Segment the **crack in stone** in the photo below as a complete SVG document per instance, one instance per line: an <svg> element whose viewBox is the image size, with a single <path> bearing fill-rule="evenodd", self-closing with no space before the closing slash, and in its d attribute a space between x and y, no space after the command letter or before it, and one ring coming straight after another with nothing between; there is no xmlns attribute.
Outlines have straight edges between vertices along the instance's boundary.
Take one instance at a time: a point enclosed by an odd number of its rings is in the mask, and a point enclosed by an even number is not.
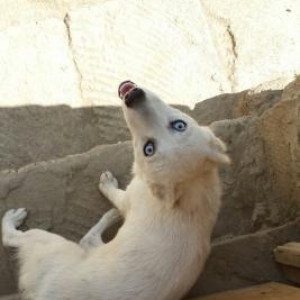
<svg viewBox="0 0 300 300"><path fill-rule="evenodd" d="M83 100L83 96L82 85L83 77L81 73L80 69L74 55L73 49L73 45L71 32L70 25L70 18L69 14L66 14L63 20L64 23L66 28L68 39L69 46L72 57L73 62L77 73L79 77L79 88L82 101Z"/></svg>
<svg viewBox="0 0 300 300"><path fill-rule="evenodd" d="M232 44L232 50L234 55L237 60L238 56L236 49L237 44L236 41L235 37L231 28L230 25L229 26L228 24L226 29L230 37Z"/></svg>
<svg viewBox="0 0 300 300"><path fill-rule="evenodd" d="M200 1L206 19L209 25L208 27L212 36L214 42L214 46L221 59L221 61L224 65L227 79L230 85L231 91L234 92L237 84L236 79L236 62L238 57L237 46L237 42L234 34L230 24L230 20L214 13L206 4ZM226 35L225 37L224 44L219 44L219 35L218 31ZM209 22L211 17L214 22ZM214 24L214 26L211 25Z"/></svg>
<svg viewBox="0 0 300 300"><path fill-rule="evenodd" d="M231 48L233 56L232 60L230 63L230 71L229 78L232 84L232 89L234 92L234 89L236 85L235 75L236 71L236 62L238 58L237 48L237 44L234 33L233 32L231 28L230 24L227 24L226 29L226 31L229 37L231 44Z"/></svg>

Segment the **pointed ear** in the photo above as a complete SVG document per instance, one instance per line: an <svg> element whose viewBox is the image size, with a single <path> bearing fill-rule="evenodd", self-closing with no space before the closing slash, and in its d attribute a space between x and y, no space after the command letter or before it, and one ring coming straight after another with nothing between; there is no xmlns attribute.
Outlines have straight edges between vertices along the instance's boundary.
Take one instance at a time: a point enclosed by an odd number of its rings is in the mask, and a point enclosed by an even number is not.
<svg viewBox="0 0 300 300"><path fill-rule="evenodd" d="M224 164L230 164L230 159L226 153L226 145L218 138L211 132L211 135L209 143L208 156L209 159L214 162L221 165Z"/></svg>
<svg viewBox="0 0 300 300"><path fill-rule="evenodd" d="M177 190L175 187L170 184L166 184L150 183L149 185L153 195L154 195L154 197L165 203L166 207L169 208L173 208L176 204L178 199Z"/></svg>

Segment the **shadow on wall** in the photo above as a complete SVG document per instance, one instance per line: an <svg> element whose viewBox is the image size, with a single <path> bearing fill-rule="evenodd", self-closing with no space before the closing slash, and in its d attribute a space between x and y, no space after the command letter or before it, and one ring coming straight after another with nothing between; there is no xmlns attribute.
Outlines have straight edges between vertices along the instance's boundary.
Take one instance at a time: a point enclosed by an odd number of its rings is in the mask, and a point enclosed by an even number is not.
<svg viewBox="0 0 300 300"><path fill-rule="evenodd" d="M185 107L179 107L192 116L201 124L207 125L213 122L210 127L228 144L228 150L233 162L231 166L220 171L224 185L223 205L214 234L214 247L205 271L191 293L192 296L238 287L271 280L284 280L273 260L272 251L275 246L290 240L300 239L300 227L298 219L299 190L297 188L297 153L290 150L299 146L296 141L300 128L296 116L299 109L299 101L282 101L282 91L265 91L255 94L245 92L234 94L226 94L201 102L192 111ZM120 107L97 107L72 109L66 106L50 107L29 106L14 108L0 108L0 159L2 169L15 168L34 162L47 160L47 162L35 163L15 171L0 171L0 218L7 208L23 206L29 208L31 214L26 224L29 228L37 227L52 231L76 241L87 231L110 206L108 202L97 190L100 171L110 169L120 181L121 187L125 187L131 177L132 151L131 142L123 142L116 145L106 145L131 138L124 122ZM15 292L15 267L11 265L8 252L0 246L0 295ZM65 157L67 154L79 154Z"/></svg>

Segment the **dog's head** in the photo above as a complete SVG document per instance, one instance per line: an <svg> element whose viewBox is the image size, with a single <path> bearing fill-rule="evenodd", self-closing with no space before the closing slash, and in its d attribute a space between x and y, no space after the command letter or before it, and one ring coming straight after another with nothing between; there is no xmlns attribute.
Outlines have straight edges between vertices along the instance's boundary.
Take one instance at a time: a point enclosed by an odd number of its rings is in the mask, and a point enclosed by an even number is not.
<svg viewBox="0 0 300 300"><path fill-rule="evenodd" d="M127 81L120 84L119 89L119 96L123 101L123 112L130 131L132 135L135 160L134 167L134 172L140 177L147 181L157 190L163 183L175 185L186 182L200 176L212 168L216 167L220 164L225 164L229 163L229 159L225 152L226 148L222 141L216 137L208 127L199 126L196 121L184 113L166 104L155 95L145 89L140 88L130 81Z"/></svg>

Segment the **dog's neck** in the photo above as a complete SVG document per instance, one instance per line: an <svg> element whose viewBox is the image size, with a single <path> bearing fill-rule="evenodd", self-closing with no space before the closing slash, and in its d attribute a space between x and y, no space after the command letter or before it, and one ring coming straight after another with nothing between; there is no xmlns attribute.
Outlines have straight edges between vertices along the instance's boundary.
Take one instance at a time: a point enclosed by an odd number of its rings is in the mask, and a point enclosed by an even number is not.
<svg viewBox="0 0 300 300"><path fill-rule="evenodd" d="M194 178L188 180L187 182L173 183L168 182L164 183L149 183L150 188L152 193L157 200L162 202L168 209L174 210L178 210L184 213L193 213L202 210L208 211L213 210L218 210L220 201L221 193L220 182L217 168L215 168L206 173Z"/></svg>

